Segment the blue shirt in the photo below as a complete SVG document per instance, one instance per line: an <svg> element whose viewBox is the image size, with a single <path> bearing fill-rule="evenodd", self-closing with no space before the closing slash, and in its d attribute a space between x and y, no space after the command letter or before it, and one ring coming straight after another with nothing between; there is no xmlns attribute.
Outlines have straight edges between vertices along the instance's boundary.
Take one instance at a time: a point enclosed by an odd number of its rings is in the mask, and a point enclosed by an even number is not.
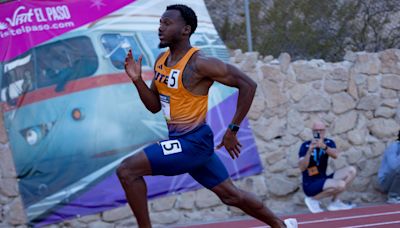
<svg viewBox="0 0 400 228"><path fill-rule="evenodd" d="M304 182L312 181L317 178L326 177L326 172L328 164L328 160L329 156L326 152L326 151L320 148L316 148L311 154L309 162L307 169L302 172L303 179L303 183ZM303 143L300 148L299 153L299 158L304 157L306 154L310 146L311 142L312 141L308 140ZM324 142L328 147L332 148L336 148L336 145L334 141L330 139L326 138L324 138ZM318 174L310 176L308 168L314 167L315 166L318 170Z"/></svg>
<svg viewBox="0 0 400 228"><path fill-rule="evenodd" d="M378 172L378 181L382 183L385 179L386 178L391 176L396 173L400 175L400 142L398 141L391 144L385 149L384 154L380 168Z"/></svg>

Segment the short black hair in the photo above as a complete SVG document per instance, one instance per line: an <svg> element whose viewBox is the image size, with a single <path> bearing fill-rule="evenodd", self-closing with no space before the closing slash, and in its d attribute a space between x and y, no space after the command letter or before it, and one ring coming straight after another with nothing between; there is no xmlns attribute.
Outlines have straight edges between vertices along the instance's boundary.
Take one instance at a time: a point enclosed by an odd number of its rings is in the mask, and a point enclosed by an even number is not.
<svg viewBox="0 0 400 228"><path fill-rule="evenodd" d="M197 27L197 17L194 11L189 7L185 5L181 4L173 4L175 5L171 5L167 6L166 10L176 10L180 11L181 15L188 26L189 25L191 28L191 34L189 35L193 34Z"/></svg>

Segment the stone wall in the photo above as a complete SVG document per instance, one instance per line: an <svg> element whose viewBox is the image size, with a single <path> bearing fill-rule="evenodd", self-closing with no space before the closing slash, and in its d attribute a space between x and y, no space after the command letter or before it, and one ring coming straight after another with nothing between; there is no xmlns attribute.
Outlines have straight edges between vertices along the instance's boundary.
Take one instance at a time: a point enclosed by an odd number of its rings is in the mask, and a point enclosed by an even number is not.
<svg viewBox="0 0 400 228"><path fill-rule="evenodd" d="M339 158L330 162L330 169L340 168L349 165L354 165L358 171L357 177L348 192L342 195L345 200L352 200L360 205L385 201L385 195L378 191L376 185L376 175L380 162L382 153L387 144L395 139L400 126L400 50L393 49L378 53L348 53L342 63L327 63L322 60L300 61L291 62L289 54L281 54L277 60L270 56L262 57L255 53L243 53L239 50L234 51L231 62L251 76L259 85L249 116L264 169L262 174L246 178L235 183L243 189L254 192L266 205L279 214L306 212L303 200L304 195L300 186L301 180L300 172L297 166L298 150L303 140L310 139L312 134L310 127L313 120L319 118L328 124L328 136L334 139L342 153ZM149 202L151 217L155 227L177 224L200 222L244 216L238 209L224 206L209 190L199 190L160 198ZM0 227L24 226L26 220L18 194L14 168L4 129L0 133ZM136 223L127 205L100 214L82 217L63 222L49 227L133 227Z"/></svg>

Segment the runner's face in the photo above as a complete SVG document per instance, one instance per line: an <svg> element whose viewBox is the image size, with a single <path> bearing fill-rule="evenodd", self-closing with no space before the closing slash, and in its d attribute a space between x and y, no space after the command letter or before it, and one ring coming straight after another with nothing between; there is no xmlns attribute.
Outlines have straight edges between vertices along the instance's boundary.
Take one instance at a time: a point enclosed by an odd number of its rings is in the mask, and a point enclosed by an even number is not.
<svg viewBox="0 0 400 228"><path fill-rule="evenodd" d="M167 10L162 16L160 19L159 33L159 37L160 41L159 48L169 47L172 43L174 43L178 41L182 38L183 30L185 23L178 10Z"/></svg>

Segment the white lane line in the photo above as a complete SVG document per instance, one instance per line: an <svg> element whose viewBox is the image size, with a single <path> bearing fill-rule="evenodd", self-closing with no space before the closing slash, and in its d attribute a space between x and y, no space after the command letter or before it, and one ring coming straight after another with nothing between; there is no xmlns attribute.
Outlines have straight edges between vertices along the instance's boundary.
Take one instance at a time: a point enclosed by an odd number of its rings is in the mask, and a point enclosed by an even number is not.
<svg viewBox="0 0 400 228"><path fill-rule="evenodd" d="M316 220L311 220L302 222L298 222L298 224L308 224L325 222L336 221L354 219L358 218L373 217L387 215L400 214L400 211L396 211L392 212L388 212L371 214L359 215L355 216L351 216L335 218L320 219ZM267 228L270 226L253 226L255 227L250 227L253 228ZM400 221L393 221L396 223L400 223ZM351 227L353 228L353 226L349 226ZM367 224L366 224L367 226L369 225ZM356 225L355 227L357 227Z"/></svg>
<svg viewBox="0 0 400 228"><path fill-rule="evenodd" d="M301 222L299 222L299 224L303 224L316 223L322 222L335 221L346 220L359 218L372 217L381 216L385 215L400 214L400 211L397 211L393 212L387 212L381 213L369 214L353 216L344 217L334 218L330 218L317 220L313 220Z"/></svg>
<svg viewBox="0 0 400 228"><path fill-rule="evenodd" d="M368 224L362 225L353 226L341 227L342 228L354 228L369 227L374 227L379 225L383 225L394 224L400 223L400 220L398 221L385 222L379 223Z"/></svg>

